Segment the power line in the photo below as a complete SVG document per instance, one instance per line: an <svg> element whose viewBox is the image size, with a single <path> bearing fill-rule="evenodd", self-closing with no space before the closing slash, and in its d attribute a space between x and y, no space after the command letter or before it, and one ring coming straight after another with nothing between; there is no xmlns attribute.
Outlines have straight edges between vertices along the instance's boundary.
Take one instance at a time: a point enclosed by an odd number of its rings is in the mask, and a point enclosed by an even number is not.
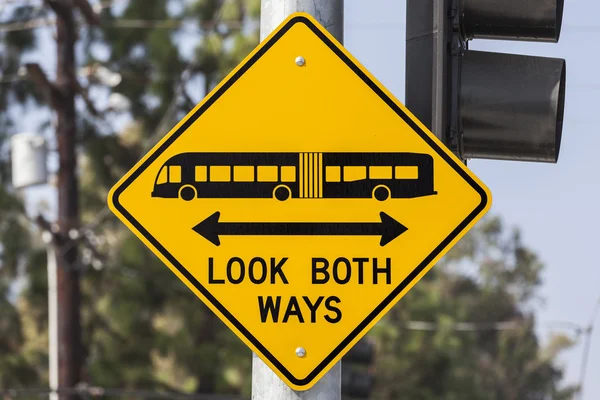
<svg viewBox="0 0 600 400"><path fill-rule="evenodd" d="M127 19L123 18L112 21L102 21L101 27L106 28L133 29L175 29L180 28L195 33L202 33L206 28L210 27L214 20L209 20L199 21L195 19L169 19L157 20L135 19ZM55 19L37 18L26 21L12 22L0 24L0 32L11 32L29 30L46 27L55 26ZM225 23L230 27L236 29L244 28L245 22L235 19L230 20L220 20L221 23Z"/></svg>
<svg viewBox="0 0 600 400"><path fill-rule="evenodd" d="M467 322L461 321L455 322L449 325L445 324L440 324L436 322L416 321L411 320L404 323L403 328L408 330L423 331L437 331L443 329L449 329L458 332L502 331L505 331L518 329L529 324L527 321L514 320L510 321L480 322ZM539 325L549 328L558 328L572 330L578 335L582 334L586 328L576 323L565 321L548 321Z"/></svg>
<svg viewBox="0 0 600 400"><path fill-rule="evenodd" d="M3 6L17 3L20 5L37 4L41 4L43 3L39 1L27 0L1 0L0 2L0 6Z"/></svg>
<svg viewBox="0 0 600 400"><path fill-rule="evenodd" d="M123 18L112 21L102 21L102 26L110 28L147 29L170 29L185 28L193 30L195 32L201 32L204 26L213 22L213 20L198 21L192 18L147 20L149 19L130 19ZM26 21L22 21L0 24L0 31L8 32L13 31L27 30L50 26L54 26L54 19L47 20L44 18L36 18ZM379 30L383 29L387 26L402 27L406 25L399 22L364 22L362 23L351 23L347 26L359 29L372 29ZM600 25L568 25L562 27L562 32L585 33L600 33ZM222 20L220 21L236 28L242 28L245 22L235 19L230 20ZM101 9L108 8L114 4L109 1L100 4L96 9ZM195 25L199 22L200 26Z"/></svg>
<svg viewBox="0 0 600 400"><path fill-rule="evenodd" d="M73 395L77 395L89 397L124 397L146 399L193 400L242 400L240 396L213 394L202 394L164 393L158 392L154 390L147 390L97 387L84 385L83 384L73 388L61 388L54 390L47 388L38 388L8 389L0 390L0 396L6 400L14 398L23 397L42 396L52 394Z"/></svg>
<svg viewBox="0 0 600 400"><path fill-rule="evenodd" d="M44 6L44 0L0 0L0 7L7 5L17 4L20 6L29 5L40 6ZM117 2L124 2L129 0L100 0L95 7L96 9L109 8Z"/></svg>

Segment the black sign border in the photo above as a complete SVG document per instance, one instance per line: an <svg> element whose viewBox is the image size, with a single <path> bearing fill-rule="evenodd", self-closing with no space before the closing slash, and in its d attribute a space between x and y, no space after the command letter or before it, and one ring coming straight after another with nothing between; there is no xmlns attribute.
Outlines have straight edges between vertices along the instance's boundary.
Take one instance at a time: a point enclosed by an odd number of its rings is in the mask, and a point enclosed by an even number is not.
<svg viewBox="0 0 600 400"><path fill-rule="evenodd" d="M292 18L276 33L243 65L197 110L153 153L114 191L112 201L115 208L205 297L211 302L213 306L239 330L255 347L262 354L293 384L300 387L309 385L357 336L361 332L430 264L432 260L450 244L487 206L488 200L486 191L474 180L433 140L392 100L334 43L309 19L303 16L297 16ZM291 28L298 23L304 24L318 37L400 117L464 179L481 195L481 202L412 272L364 319L313 371L303 378L296 378L203 286L192 276L190 272L151 235L119 202L119 197L128 186L147 168L218 99Z"/></svg>

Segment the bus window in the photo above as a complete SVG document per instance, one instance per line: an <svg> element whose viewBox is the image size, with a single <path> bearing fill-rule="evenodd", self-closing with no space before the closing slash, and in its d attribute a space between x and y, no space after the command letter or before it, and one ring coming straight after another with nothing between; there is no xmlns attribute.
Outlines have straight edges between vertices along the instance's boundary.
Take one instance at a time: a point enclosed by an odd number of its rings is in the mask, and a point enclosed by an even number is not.
<svg viewBox="0 0 600 400"><path fill-rule="evenodd" d="M234 181L237 182L253 182L254 180L254 166L234 166Z"/></svg>
<svg viewBox="0 0 600 400"><path fill-rule="evenodd" d="M195 166L195 181L198 182L206 182L207 180L207 167L205 166Z"/></svg>
<svg viewBox="0 0 600 400"><path fill-rule="evenodd" d="M177 165L171 165L173 166L169 166L169 182L172 183L181 183L181 166Z"/></svg>
<svg viewBox="0 0 600 400"><path fill-rule="evenodd" d="M418 166L396 166L395 169L395 178L398 179L418 179Z"/></svg>
<svg viewBox="0 0 600 400"><path fill-rule="evenodd" d="M372 179L392 179L392 167L390 166L370 166L369 169L369 178Z"/></svg>
<svg viewBox="0 0 600 400"><path fill-rule="evenodd" d="M296 180L296 167L294 166L282 166L281 169L281 181L284 182L295 182Z"/></svg>
<svg viewBox="0 0 600 400"><path fill-rule="evenodd" d="M349 182L355 181L362 180L366 179L366 167L364 166L345 166L344 169L344 181Z"/></svg>
<svg viewBox="0 0 600 400"><path fill-rule="evenodd" d="M329 182L340 182L341 180L341 167L337 166L327 166L326 169L326 181Z"/></svg>
<svg viewBox="0 0 600 400"><path fill-rule="evenodd" d="M156 184L163 184L167 182L167 167L165 166L163 166L159 173Z"/></svg>
<svg viewBox="0 0 600 400"><path fill-rule="evenodd" d="M229 182L231 179L231 166L210 166L210 181L215 182Z"/></svg>
<svg viewBox="0 0 600 400"><path fill-rule="evenodd" d="M278 178L278 167L276 166L258 166L257 179L260 182L277 182Z"/></svg>

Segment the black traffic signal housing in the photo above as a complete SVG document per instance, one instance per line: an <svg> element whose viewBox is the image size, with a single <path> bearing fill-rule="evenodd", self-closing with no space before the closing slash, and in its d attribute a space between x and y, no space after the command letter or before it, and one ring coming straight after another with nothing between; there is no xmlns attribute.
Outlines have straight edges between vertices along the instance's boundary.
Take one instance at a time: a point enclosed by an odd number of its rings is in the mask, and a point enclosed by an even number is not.
<svg viewBox="0 0 600 400"><path fill-rule="evenodd" d="M367 337L362 337L346 354L342 359L342 387L341 391L344 399L369 399L375 383L374 365L375 355L375 344Z"/></svg>
<svg viewBox="0 0 600 400"><path fill-rule="evenodd" d="M463 160L474 158L546 162L554 163L558 160L562 131L565 100L566 62L561 59L468 50L469 40L480 39L556 42L560 39L564 0L407 0L406 75L406 106L452 150Z"/></svg>

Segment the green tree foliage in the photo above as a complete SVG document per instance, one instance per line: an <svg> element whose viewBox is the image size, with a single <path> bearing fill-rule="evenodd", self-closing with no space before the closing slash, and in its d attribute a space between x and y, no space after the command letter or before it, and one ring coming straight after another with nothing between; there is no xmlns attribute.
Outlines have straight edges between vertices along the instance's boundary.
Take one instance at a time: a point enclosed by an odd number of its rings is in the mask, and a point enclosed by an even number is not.
<svg viewBox="0 0 600 400"><path fill-rule="evenodd" d="M562 372L554 363L555 356L572 343L564 336L556 337L547 348L542 348L534 329L534 315L529 309L539 284L542 265L537 256L523 245L518 230L507 235L499 218L490 218L481 222L437 265L415 286L371 333L378 345L375 398L428 400L432 399L459 400L571 399L574 392L573 388L561 389ZM421 326L413 321L432 322Z"/></svg>
<svg viewBox="0 0 600 400"><path fill-rule="evenodd" d="M249 351L135 238L120 224L105 213L107 192L117 179L181 118L243 57L257 44L260 2L255 0L141 1L118 1L114 6L101 9L101 28L88 28L82 23L77 53L80 80L94 107L78 102L78 126L83 222L95 225L90 240L95 250L83 249L76 267L82 270L83 300L83 334L86 351L83 377L92 385L203 393L218 392L237 392L248 387ZM0 238L1 242L0 289L0 387L45 386L47 377L44 343L47 343L45 261L43 247L28 238L39 234L24 217L22 201L10 187L8 141L3 141L0 198ZM18 123L11 124L17 102L30 106L24 111L37 114L41 108L48 108L29 82L18 78L23 55L54 52L36 46L40 36L30 29L3 33L2 76L17 78L1 87L2 139L19 129ZM52 14L43 5L7 6L3 16L6 23L26 22ZM108 96L117 93L125 97L131 105L125 112L104 107ZM101 67L119 73L123 80L112 88L99 74ZM13 294L18 277L23 282L17 296ZM51 77L53 65L42 63L42 67ZM27 269L30 258L37 264ZM40 132L49 124L40 124Z"/></svg>
<svg viewBox="0 0 600 400"><path fill-rule="evenodd" d="M122 224L105 212L108 190L153 144L165 134L257 44L260 0L123 0L101 10L102 27L88 28L82 22L77 50L79 79L94 107L78 99L78 145L84 242L76 267L81 269L83 298L84 378L89 385L191 393L250 393L250 351ZM376 399L568 399L570 394L559 387L562 372L554 364L555 355L569 343L559 340L542 350L533 329L534 317L528 309L540 282L541 264L534 254L521 244L518 233L507 237L498 219L482 223L412 290L370 334L378 343ZM8 137L20 130L18 114L45 116L40 111L49 109L30 81L10 78L0 86L0 388L47 386L47 308L46 259L37 228L25 218L22 196L10 186ZM38 55L40 61L54 49L41 48L39 39L46 31L19 30L1 33L0 66L3 78L17 76L25 55ZM14 5L2 9L1 20L10 23L52 16L44 6ZM458 332L455 322L516 321L518 329ZM435 331L408 330L410 320L432 321L438 325ZM128 100L128 110L106 108L107 99L117 94ZM102 78L102 67L123 77L115 87ZM52 138L52 123L42 119L38 130ZM41 65L51 77L52 62Z"/></svg>
<svg viewBox="0 0 600 400"><path fill-rule="evenodd" d="M39 96L32 92L33 84L15 78L25 55L35 49L36 38L32 31L10 31L0 33L0 210L0 387L22 387L35 384L43 379L44 369L37 366L46 361L45 348L39 347L33 338L44 334L44 326L36 323L37 318L46 320L47 316L44 306L47 302L45 295L39 296L39 287L46 288L45 270L39 271L37 264L44 255L34 249L34 242L30 233L31 224L25 217L22 196L10 188L11 177L9 143L10 136L18 127L10 110L16 107L21 108L28 106L42 107ZM3 20L18 22L43 15L43 12L30 5L21 5L7 9L1 9L0 16ZM19 290L25 276L31 282L26 288ZM30 304L36 304L40 307L31 309Z"/></svg>
<svg viewBox="0 0 600 400"><path fill-rule="evenodd" d="M92 384L101 386L151 388L170 391L204 393L236 393L249 387L250 353L194 295L121 224L111 218L95 229L101 241L97 249L106 256L102 268L89 270L85 280L86 290L85 309L88 377ZM102 30L101 34L92 31L87 56L90 64L100 63L123 76L123 80L114 90L127 98L131 104L129 114L130 120L118 135L106 135L96 129L91 119L82 141L87 148L83 180L83 195L86 199L86 215L92 220L104 209L108 190L151 146L186 114L258 42L257 21L260 3L256 1L226 0L201 0L189 2L131 0L119 14L107 8L102 17L107 23L128 20L165 21L178 28L133 30L124 35L118 24ZM102 60L95 55L100 50L109 50L109 56ZM195 46L185 55L182 49L191 45Z"/></svg>

